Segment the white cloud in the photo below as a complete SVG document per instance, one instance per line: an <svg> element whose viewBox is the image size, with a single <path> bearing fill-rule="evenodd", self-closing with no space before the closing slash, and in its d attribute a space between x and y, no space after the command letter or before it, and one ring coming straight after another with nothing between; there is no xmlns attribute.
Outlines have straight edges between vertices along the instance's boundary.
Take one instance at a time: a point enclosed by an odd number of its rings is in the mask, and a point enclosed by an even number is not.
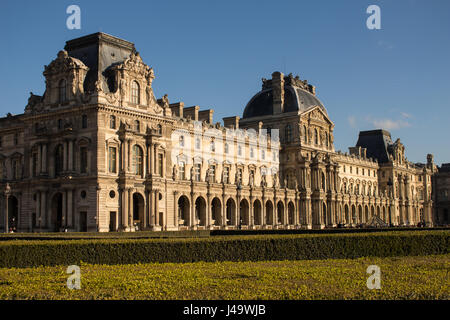
<svg viewBox="0 0 450 320"><path fill-rule="evenodd" d="M403 118L408 118L409 119L414 117L410 114L405 112L402 112L401 115Z"/></svg>
<svg viewBox="0 0 450 320"><path fill-rule="evenodd" d="M412 126L411 125L408 121L404 120L382 119L373 119L369 118L368 120L371 124L377 128L389 130L394 130L404 128Z"/></svg>
<svg viewBox="0 0 450 320"><path fill-rule="evenodd" d="M353 128L357 127L356 126L356 118L353 116L349 116L347 120L348 120L349 125Z"/></svg>

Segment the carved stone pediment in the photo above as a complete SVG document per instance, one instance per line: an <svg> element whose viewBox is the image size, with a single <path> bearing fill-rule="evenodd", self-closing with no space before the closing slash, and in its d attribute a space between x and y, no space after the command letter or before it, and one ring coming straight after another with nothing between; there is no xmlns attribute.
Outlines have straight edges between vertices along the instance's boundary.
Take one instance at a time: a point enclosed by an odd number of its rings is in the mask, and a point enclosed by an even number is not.
<svg viewBox="0 0 450 320"><path fill-rule="evenodd" d="M55 75L68 72L73 69L82 69L86 71L86 72L90 69L81 61L68 55L67 51L61 50L58 54L56 59L52 61L49 65L44 67L44 76L48 76Z"/></svg>

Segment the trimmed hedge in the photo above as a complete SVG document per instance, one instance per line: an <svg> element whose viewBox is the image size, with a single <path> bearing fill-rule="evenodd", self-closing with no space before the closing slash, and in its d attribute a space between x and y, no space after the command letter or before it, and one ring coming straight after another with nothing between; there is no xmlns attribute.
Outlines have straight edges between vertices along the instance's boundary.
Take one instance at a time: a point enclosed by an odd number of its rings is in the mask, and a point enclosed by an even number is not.
<svg viewBox="0 0 450 320"><path fill-rule="evenodd" d="M355 234L295 235L238 236L183 239L143 239L115 240L111 239L91 240L80 240L26 241L20 240L0 242L0 267L30 267L48 265L66 265L79 264L83 261L92 264L128 264L157 262L161 263L170 262L181 263L203 261L211 262L218 261L249 261L351 258L374 256L380 257L441 254L449 254L450 232L446 231L424 231L422 232L395 232Z"/></svg>
<svg viewBox="0 0 450 320"><path fill-rule="evenodd" d="M61 232L35 233L16 233L0 234L0 241L21 240L67 240L90 239L135 239L168 238L185 238L208 237L210 236L210 230L185 230L183 231L150 231L128 232L105 232L101 233L97 232L71 232L65 233Z"/></svg>

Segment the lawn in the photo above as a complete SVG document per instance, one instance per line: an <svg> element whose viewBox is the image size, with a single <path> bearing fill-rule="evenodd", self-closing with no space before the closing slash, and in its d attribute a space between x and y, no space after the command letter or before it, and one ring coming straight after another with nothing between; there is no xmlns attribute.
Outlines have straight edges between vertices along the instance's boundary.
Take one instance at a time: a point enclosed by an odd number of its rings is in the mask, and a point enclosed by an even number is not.
<svg viewBox="0 0 450 320"><path fill-rule="evenodd" d="M0 268L0 299L446 299L450 299L449 279L450 261L450 254L439 255L404 257L312 260L289 261L231 262L211 262L115 265L103 265L81 264L81 290L69 290L66 286L67 277L66 266L60 266L25 268ZM369 265L378 265L381 270L381 289L369 290L365 284L369 275L365 272Z"/></svg>

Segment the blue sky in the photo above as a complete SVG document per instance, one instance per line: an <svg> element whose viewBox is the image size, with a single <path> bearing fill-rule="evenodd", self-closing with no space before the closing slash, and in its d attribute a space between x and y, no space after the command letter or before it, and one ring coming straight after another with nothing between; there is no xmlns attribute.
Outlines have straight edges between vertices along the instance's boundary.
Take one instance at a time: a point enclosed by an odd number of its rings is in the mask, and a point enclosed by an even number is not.
<svg viewBox="0 0 450 320"><path fill-rule="evenodd" d="M99 31L105 32L134 42L145 62L154 68L156 77L153 83L157 98L167 93L171 102L183 101L186 106L199 105L203 108L215 108L214 120L219 122L224 116L240 115L249 99L261 88L261 77L270 78L271 72L278 71L298 75L316 86L318 98L324 103L335 126L335 149L345 151L356 143L359 131L382 128L390 130L394 141L398 136L406 146L408 160L415 162L426 162L426 153L433 153L438 164L450 161L450 0L420 1L416 0L378 1L351 0L331 1L263 1L259 0L221 1L28 1L2 1L0 15L0 31L2 38L0 85L1 89L0 115L23 113L30 91L41 95L44 91L43 67L54 59L67 40ZM67 30L66 25L66 9L71 3L81 7L81 30ZM366 28L367 6L375 4L381 8L381 30L370 30Z"/></svg>

